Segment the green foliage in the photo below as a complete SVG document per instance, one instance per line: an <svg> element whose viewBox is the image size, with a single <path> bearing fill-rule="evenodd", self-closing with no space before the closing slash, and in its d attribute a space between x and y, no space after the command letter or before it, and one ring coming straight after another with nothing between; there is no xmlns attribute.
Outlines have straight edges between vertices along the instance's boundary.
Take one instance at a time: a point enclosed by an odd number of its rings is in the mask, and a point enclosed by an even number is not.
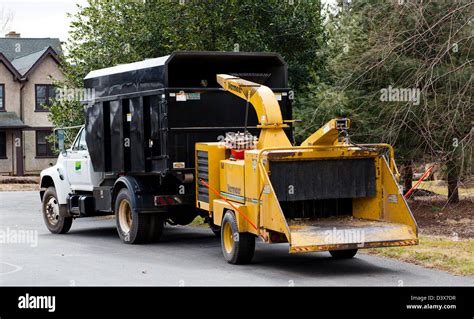
<svg viewBox="0 0 474 319"><path fill-rule="evenodd" d="M279 52L289 65L290 86L299 92L313 79L313 74L323 73L324 57L318 53L324 45L324 36L320 12L320 0L306 0L285 1L277 0L260 1L246 0L214 1L104 1L90 0L88 6L82 7L72 17L72 28L66 51L69 53L63 66L66 80L58 86L80 88L85 75L92 70L169 54L177 50L186 50L233 51L238 47L238 51L267 52ZM83 112L78 103L63 103L59 101L52 109L52 122L58 126L75 123L80 125L83 121L79 115ZM70 118L62 115L72 113Z"/></svg>
<svg viewBox="0 0 474 319"><path fill-rule="evenodd" d="M328 45L324 49L328 77L324 78L316 90L310 85L305 98L301 99L301 111L307 113L315 127L331 117L339 115L342 108L354 121L353 138L359 142L386 142L396 145L398 156L401 160L422 159L444 162L456 156L453 139L463 140L463 147L468 147L472 138L471 128L472 112L471 102L473 59L471 51L472 41L471 27L468 22L472 17L472 2L438 2L388 1L384 2L365 0L360 0L329 15L326 27ZM381 90L389 87L419 89L421 94L420 103L381 100ZM320 112L320 108L315 106L319 96L333 96L334 91L338 93L332 102L319 102L333 105L328 112ZM310 128L299 133L307 134L314 129Z"/></svg>
<svg viewBox="0 0 474 319"><path fill-rule="evenodd" d="M295 88L294 118L305 121L296 125L296 140L301 141L332 117L347 116L353 120L352 137L355 142L387 142L395 145L399 160L408 161L423 159L445 163L451 160L461 162L461 172L472 164L472 103L471 99L473 67L472 46L472 3L460 1L441 1L437 2L357 0L329 12L322 18L320 1L303 0L285 1L279 0L257 1L251 0L207 1L90 1L88 6L82 8L74 15L64 68L66 79L60 86L82 87L82 79L90 70L166 55L176 50L201 50L232 51L237 48L241 51L278 51L289 64L290 87ZM82 108L78 102L58 101L51 109L51 119L56 126L83 123ZM381 90L389 87L419 89L421 93L420 103L382 100ZM461 148L453 147L454 138L458 141Z"/></svg>

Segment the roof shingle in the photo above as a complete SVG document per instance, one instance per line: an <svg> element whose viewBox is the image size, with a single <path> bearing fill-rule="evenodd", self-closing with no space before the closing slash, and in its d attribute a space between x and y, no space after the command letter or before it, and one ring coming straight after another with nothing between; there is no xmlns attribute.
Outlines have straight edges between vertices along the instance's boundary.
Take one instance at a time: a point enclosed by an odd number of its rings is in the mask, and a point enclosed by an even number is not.
<svg viewBox="0 0 474 319"><path fill-rule="evenodd" d="M61 45L61 41L57 38L0 38L0 52L4 54L10 61L26 56L30 55L46 48L51 47L58 55L62 55Z"/></svg>

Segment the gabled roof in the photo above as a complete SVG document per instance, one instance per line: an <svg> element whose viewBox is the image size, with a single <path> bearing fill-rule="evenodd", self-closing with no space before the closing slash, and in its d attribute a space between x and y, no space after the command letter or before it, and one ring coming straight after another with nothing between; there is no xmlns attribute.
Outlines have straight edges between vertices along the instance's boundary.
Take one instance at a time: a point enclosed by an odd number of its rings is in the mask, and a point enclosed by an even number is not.
<svg viewBox="0 0 474 319"><path fill-rule="evenodd" d="M57 38L0 38L0 51L11 61L15 59L29 55L45 48L50 47L58 54L62 54L61 45L61 41Z"/></svg>
<svg viewBox="0 0 474 319"><path fill-rule="evenodd" d="M0 38L0 60L15 77L17 80L26 80L31 72L47 57L50 56L59 64L58 55L62 54L61 43L58 38Z"/></svg>
<svg viewBox="0 0 474 319"><path fill-rule="evenodd" d="M21 75L23 77L27 77L34 69L38 65L48 56L50 56L58 63L59 63L56 52L50 47L46 47L46 48L22 57L12 60L11 63L15 68Z"/></svg>
<svg viewBox="0 0 474 319"><path fill-rule="evenodd" d="M20 79L21 77L21 75L11 63L0 51L0 63L3 63L5 66L12 74L15 78Z"/></svg>

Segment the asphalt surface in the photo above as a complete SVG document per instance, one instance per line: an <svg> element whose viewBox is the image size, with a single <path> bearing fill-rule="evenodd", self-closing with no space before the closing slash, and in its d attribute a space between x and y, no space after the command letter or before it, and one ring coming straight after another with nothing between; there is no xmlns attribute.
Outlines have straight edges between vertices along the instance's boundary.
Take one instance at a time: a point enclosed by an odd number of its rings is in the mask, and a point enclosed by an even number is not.
<svg viewBox="0 0 474 319"><path fill-rule="evenodd" d="M350 260L334 260L326 253L289 254L287 244L267 245L258 241L253 264L238 266L227 264L221 255L219 239L215 237L209 229L202 227L179 226L175 227L167 226L162 242L145 245L126 245L121 242L115 230L115 220L100 218L81 219L74 221L71 231L65 235L50 234L44 225L40 210L40 200L37 192L0 192L0 286L146 286L201 286L242 285L259 286L263 285L280 286L435 286L467 285L474 286L474 278L456 276L440 271L423 268L415 265L360 253ZM15 239L14 235L28 235Z"/></svg>

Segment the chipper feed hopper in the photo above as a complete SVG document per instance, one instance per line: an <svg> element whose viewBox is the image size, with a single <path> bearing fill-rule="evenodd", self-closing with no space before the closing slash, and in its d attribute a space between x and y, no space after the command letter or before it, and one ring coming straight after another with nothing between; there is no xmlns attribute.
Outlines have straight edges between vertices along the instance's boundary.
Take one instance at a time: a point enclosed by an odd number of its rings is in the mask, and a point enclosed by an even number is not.
<svg viewBox="0 0 474 319"><path fill-rule="evenodd" d="M393 148L387 144L353 144L348 137L350 119L332 119L298 146L292 145L284 131L288 124L283 121L277 98L269 87L224 74L218 74L217 81L225 90L240 97L253 106L258 117L260 133L258 139L247 132L228 134L222 142L196 143L196 204L199 209L208 211L213 226L221 235L222 253L229 263L247 263L251 261L255 248L255 239L259 237L266 243L289 243L289 253L328 251L336 258L349 258L354 256L358 249L364 248L414 245L418 243L416 223L398 185L399 175L395 164Z"/></svg>

